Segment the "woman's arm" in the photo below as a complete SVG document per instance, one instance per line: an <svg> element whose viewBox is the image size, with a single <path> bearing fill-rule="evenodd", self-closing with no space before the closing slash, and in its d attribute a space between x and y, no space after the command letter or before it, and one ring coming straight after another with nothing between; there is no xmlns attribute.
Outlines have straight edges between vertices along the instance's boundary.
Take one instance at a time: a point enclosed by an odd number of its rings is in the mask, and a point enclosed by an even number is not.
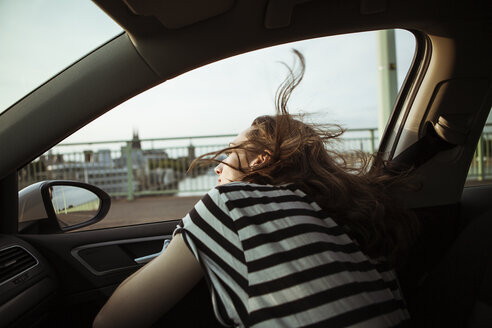
<svg viewBox="0 0 492 328"><path fill-rule="evenodd" d="M186 245L181 234L177 234L163 253L129 277L119 286L98 314L93 324L93 328L108 327L145 327L149 326L174 305L197 283L202 276L202 270L198 262Z"/></svg>

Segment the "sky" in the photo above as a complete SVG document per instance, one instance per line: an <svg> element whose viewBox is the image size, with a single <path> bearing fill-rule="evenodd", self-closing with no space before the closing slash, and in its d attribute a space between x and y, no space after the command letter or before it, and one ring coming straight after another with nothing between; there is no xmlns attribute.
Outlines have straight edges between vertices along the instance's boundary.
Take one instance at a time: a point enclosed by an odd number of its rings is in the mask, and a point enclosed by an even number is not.
<svg viewBox="0 0 492 328"><path fill-rule="evenodd" d="M316 122L337 123L349 128L377 127L378 89L378 73L376 32L363 33L310 40L265 49L220 61L184 74L151 89L120 105L67 138L64 142L83 142L109 140L126 140L131 138L133 130L138 130L140 138L152 138L237 133L245 129L256 116L274 113L274 93L286 75L286 70L281 61L292 67L294 61L293 48L301 51L306 58L306 72L304 81L294 92L290 105L291 112L315 113L308 118ZM55 74L105 41L120 33L122 29L90 1L76 0L0 0L0 41L3 46L0 55L0 111L4 110ZM415 42L412 34L406 31L396 31L397 72L399 85L401 85L414 54Z"/></svg>

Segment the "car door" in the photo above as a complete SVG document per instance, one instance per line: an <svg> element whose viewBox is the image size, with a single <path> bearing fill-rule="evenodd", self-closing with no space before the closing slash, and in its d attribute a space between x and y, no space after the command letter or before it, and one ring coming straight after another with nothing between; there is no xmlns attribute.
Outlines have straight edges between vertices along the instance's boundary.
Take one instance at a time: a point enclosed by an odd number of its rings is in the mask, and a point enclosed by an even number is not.
<svg viewBox="0 0 492 328"><path fill-rule="evenodd" d="M175 228L176 222L165 222L142 225L137 227L125 227L65 234L23 234L19 236L35 248L56 272L55 277L58 284L58 293L44 314L48 316L42 324L48 326L61 326L86 327L91 325L93 319L104 303L117 286L121 282L145 263L136 261L136 259L160 252L165 238L169 238ZM162 319L168 324L193 325L193 323L205 323L213 327L216 323L212 315L211 304L205 283L201 282L187 299L166 317ZM26 320L39 316L39 312L32 312L21 319ZM195 312L194 316L185 316L185 310Z"/></svg>

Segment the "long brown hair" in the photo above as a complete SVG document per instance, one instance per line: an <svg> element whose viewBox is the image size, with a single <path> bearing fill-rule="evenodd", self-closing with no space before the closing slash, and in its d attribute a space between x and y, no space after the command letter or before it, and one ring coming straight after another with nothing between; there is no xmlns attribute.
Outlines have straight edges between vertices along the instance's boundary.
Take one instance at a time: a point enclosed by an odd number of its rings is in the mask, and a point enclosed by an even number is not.
<svg viewBox="0 0 492 328"><path fill-rule="evenodd" d="M193 163L192 167L200 161L220 161L216 159L223 153L242 148L251 156L266 155L269 159L261 164L245 168L233 167L244 174L242 180L247 182L276 185L293 183L310 196L339 224L346 228L347 234L357 241L362 251L371 258L377 259L383 257L397 265L400 255L412 244L418 225L413 214L405 210L395 197L399 190L408 189L410 171L390 170L384 161L377 155L355 154L357 159L326 145L336 142L344 130L336 125L320 125L303 122L303 116L289 114L287 104L292 92L304 77L305 63L302 54L294 50L299 62L297 71L288 67L289 73L288 77L276 92L276 114L272 116L261 116L254 120L243 143L201 156Z"/></svg>

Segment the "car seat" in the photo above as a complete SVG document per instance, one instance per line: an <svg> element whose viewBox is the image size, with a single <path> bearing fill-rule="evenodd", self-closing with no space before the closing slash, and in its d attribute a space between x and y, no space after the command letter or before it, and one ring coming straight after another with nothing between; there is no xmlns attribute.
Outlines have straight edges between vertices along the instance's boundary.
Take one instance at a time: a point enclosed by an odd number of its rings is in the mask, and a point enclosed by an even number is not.
<svg viewBox="0 0 492 328"><path fill-rule="evenodd" d="M492 186L480 186L476 187L465 188L460 207L460 215L464 228L440 261L427 273L423 275L421 281L416 284L411 300L412 304L409 306L415 327L468 327L472 328L485 327L492 327Z"/></svg>

